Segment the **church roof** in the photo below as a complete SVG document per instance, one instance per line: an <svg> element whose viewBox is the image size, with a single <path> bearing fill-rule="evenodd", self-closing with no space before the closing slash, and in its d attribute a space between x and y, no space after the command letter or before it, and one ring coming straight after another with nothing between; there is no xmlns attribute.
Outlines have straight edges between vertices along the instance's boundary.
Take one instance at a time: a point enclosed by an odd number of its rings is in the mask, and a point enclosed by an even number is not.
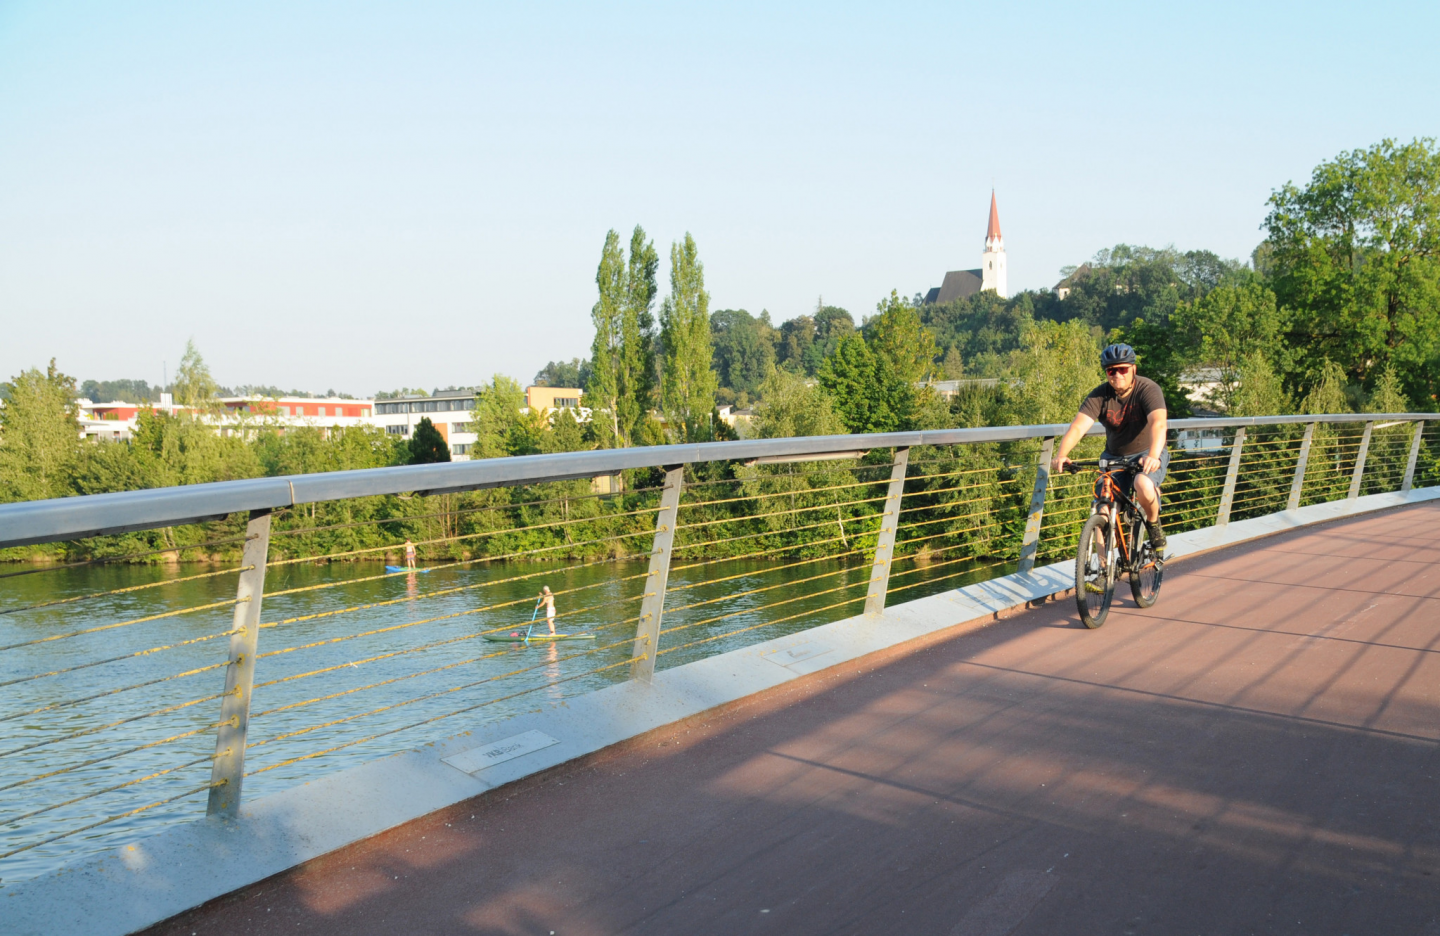
<svg viewBox="0 0 1440 936"><path fill-rule="evenodd" d="M992 189L992 202L990 208L990 212L988 228L986 238L987 242L993 239L1001 239L1001 231L998 216L998 211L995 193Z"/></svg>
<svg viewBox="0 0 1440 936"><path fill-rule="evenodd" d="M964 298L981 291L982 281L982 270L951 271L947 272L941 286L932 301L927 295L927 300L939 304L946 304L960 298Z"/></svg>

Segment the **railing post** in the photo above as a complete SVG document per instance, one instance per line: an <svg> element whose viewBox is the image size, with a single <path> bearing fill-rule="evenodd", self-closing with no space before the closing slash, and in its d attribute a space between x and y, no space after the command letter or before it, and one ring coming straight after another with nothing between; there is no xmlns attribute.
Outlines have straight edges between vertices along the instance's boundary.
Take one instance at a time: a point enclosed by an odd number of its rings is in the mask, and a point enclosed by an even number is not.
<svg viewBox="0 0 1440 936"><path fill-rule="evenodd" d="M1236 429L1234 441L1217 517L1216 526L1224 526L1228 524L1237 481L1246 429L1242 426Z"/></svg>
<svg viewBox="0 0 1440 936"><path fill-rule="evenodd" d="M1408 459L1400 490L1402 494L1408 493L1412 488L1414 475L1417 464L1419 451L1421 446L1424 421L1415 421L1414 426L1414 434L1411 445Z"/></svg>
<svg viewBox="0 0 1440 936"><path fill-rule="evenodd" d="M865 614L879 614L884 610L892 564L900 507L908 464L908 447L896 448L888 490L881 519L881 523L864 611Z"/></svg>
<svg viewBox="0 0 1440 936"><path fill-rule="evenodd" d="M239 577L223 699L206 815L230 819L237 818L240 806L247 732L253 683L271 523L270 510L253 510L247 525L241 572Z"/></svg>
<svg viewBox="0 0 1440 936"><path fill-rule="evenodd" d="M683 485L683 465L666 470L647 577L644 586L645 590L632 655L630 677L649 683L653 678L654 670L679 504Z"/></svg>
<svg viewBox="0 0 1440 936"><path fill-rule="evenodd" d="M1367 421L1365 424L1355 466L1353 472L1347 499L1352 501L1358 497L1362 482L1362 478L1374 425L1374 421Z"/></svg>
<svg viewBox="0 0 1440 936"><path fill-rule="evenodd" d="M1299 506L1316 424L1312 422L1307 424L1303 437L1291 489L1287 503L1286 510L1296 510Z"/></svg>
<svg viewBox="0 0 1440 936"><path fill-rule="evenodd" d="M1050 463L1053 455L1054 437L1046 437L1043 442L1040 451L1036 476L1025 529L1023 535L1017 571L1022 574L1032 571L1038 551L1038 541L1042 527L1044 503L1047 491L1050 471Z"/></svg>

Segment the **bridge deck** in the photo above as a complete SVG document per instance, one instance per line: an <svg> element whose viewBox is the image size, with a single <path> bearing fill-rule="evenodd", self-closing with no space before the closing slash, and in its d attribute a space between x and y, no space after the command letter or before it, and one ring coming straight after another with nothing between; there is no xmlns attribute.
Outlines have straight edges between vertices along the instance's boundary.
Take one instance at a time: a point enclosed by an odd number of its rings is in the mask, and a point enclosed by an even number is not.
<svg viewBox="0 0 1440 936"><path fill-rule="evenodd" d="M1083 631L1068 599L981 629L943 636L820 673L416 821L161 924L154 933L851 933L908 932L940 934L1346 932L1440 933L1440 505L1423 505L1284 535L1176 564L1157 607L1140 612L1126 599L1101 631Z"/></svg>

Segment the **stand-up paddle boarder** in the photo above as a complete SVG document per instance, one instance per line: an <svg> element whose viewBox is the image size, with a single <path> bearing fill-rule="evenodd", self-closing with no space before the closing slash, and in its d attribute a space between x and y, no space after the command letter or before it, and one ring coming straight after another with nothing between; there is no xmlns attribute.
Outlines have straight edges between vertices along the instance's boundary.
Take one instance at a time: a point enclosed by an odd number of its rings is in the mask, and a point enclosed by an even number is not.
<svg viewBox="0 0 1440 936"><path fill-rule="evenodd" d="M416 550L412 541L408 537L404 544L404 551L406 567L411 571L415 571L416 567Z"/></svg>
<svg viewBox="0 0 1440 936"><path fill-rule="evenodd" d="M537 599L537 611L540 607L544 607L550 634L555 634L555 623L556 611L554 597L548 586L543 586L542 590Z"/></svg>

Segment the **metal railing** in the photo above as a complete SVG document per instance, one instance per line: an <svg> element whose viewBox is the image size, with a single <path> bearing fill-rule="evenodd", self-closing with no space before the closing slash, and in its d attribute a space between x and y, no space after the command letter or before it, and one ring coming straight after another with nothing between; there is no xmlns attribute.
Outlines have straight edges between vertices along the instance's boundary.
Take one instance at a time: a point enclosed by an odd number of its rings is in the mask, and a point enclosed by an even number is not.
<svg viewBox="0 0 1440 936"><path fill-rule="evenodd" d="M628 678L647 682L661 668L862 612L876 615L896 596L916 597L1069 556L1090 502L1090 479L1049 475L1054 441L1065 425L763 440L575 453L229 482L0 506L0 549L66 541L106 542L142 530L190 531L161 549L76 551L80 561L0 574L0 726L0 877L26 877L148 822L176 821L196 808L183 801L205 793L209 816L235 818L247 784L269 790L457 728L456 718L495 719L550 698ZM1164 509L1170 531L1201 528L1315 503L1440 483L1440 414L1385 414L1176 420ZM583 628L587 638L521 653L526 644L487 640L521 632L541 581L554 584L560 632ZM141 566L124 564L185 550L224 560L224 568L193 570ZM424 572L384 571L366 565L394 555L409 538L426 558ZM593 490L590 479L625 473L629 487ZM1090 438L1076 454L1098 453L1099 438ZM346 509L322 518L316 504ZM386 500L393 511L360 510Z"/></svg>

